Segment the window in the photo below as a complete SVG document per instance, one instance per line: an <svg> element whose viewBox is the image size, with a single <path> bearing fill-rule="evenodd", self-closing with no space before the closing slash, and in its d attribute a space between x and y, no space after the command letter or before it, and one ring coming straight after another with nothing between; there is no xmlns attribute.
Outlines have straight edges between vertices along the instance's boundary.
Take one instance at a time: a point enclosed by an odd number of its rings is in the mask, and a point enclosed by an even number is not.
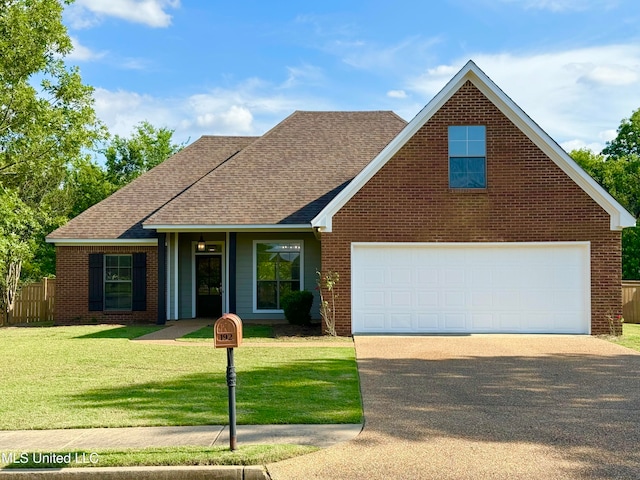
<svg viewBox="0 0 640 480"><path fill-rule="evenodd" d="M104 255L104 310L132 310L132 255Z"/></svg>
<svg viewBox="0 0 640 480"><path fill-rule="evenodd" d="M486 126L450 126L448 132L449 144L449 184L450 188L472 189L477 188L486 188Z"/></svg>
<svg viewBox="0 0 640 480"><path fill-rule="evenodd" d="M302 276L302 241L273 241L255 241L254 246L255 272L255 310L277 311L282 309L280 299L288 292L301 290L302 286L301 280Z"/></svg>

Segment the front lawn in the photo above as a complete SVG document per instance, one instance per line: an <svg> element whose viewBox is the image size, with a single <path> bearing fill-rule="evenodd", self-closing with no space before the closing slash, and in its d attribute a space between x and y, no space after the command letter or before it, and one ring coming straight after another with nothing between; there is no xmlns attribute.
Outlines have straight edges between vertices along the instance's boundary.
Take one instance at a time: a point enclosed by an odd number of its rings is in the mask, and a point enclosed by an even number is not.
<svg viewBox="0 0 640 480"><path fill-rule="evenodd" d="M640 324L629 324L625 323L623 326L623 335L617 338L613 338L611 341L618 344L635 350L640 351Z"/></svg>
<svg viewBox="0 0 640 480"><path fill-rule="evenodd" d="M0 399L0 430L140 426L227 424L226 350L207 346L171 346L130 342L129 338L148 333L135 327L105 326L79 326L40 328L0 328ZM239 424L312 423L360 423L362 416L354 348L332 347L319 348L240 347L234 351L237 374L237 419Z"/></svg>

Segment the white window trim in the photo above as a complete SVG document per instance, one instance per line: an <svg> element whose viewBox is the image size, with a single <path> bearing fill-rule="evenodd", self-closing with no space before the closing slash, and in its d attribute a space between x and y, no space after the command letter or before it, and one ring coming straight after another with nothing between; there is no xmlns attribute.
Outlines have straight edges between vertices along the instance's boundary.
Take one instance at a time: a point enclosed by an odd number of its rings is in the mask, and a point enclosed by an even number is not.
<svg viewBox="0 0 640 480"><path fill-rule="evenodd" d="M124 253L120 254L116 253L107 253L103 255L103 312L131 312L133 309L133 255ZM106 283L129 283L131 286L131 307L127 309L126 308L112 309L106 309ZM131 257L131 276L130 280L107 280L107 257L112 257L114 256L120 257L123 256L127 256Z"/></svg>
<svg viewBox="0 0 640 480"><path fill-rule="evenodd" d="M262 240L254 240L252 250L252 262L253 278L252 293L253 313L259 314L263 313L267 314L272 313L282 314L285 312L281 309L257 309L257 244L262 243L300 243L300 291L304 290L304 240L300 239L264 239Z"/></svg>
<svg viewBox="0 0 640 480"><path fill-rule="evenodd" d="M486 124L474 124L472 125L449 125L447 138L448 140L448 188L451 190L486 190L488 186L487 157L487 128ZM479 155L452 155L450 149L450 134L449 127L484 127L484 140L485 152L483 156ZM484 181L485 185L481 187L455 187L451 185L451 158L484 158ZM468 147L469 141L467 137L466 143Z"/></svg>

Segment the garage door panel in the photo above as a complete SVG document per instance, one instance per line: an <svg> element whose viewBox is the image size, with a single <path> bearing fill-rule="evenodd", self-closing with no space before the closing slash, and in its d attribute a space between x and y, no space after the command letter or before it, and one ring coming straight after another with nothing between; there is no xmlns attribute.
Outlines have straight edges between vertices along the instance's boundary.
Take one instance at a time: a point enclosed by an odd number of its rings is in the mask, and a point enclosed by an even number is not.
<svg viewBox="0 0 640 480"><path fill-rule="evenodd" d="M589 249L586 243L549 244L354 244L352 256L353 332L448 332L520 332L589 333L590 315L590 292Z"/></svg>
<svg viewBox="0 0 640 480"><path fill-rule="evenodd" d="M413 330L412 317L411 313L394 313L389 316L390 325L397 329L401 331L405 331L409 332Z"/></svg>
<svg viewBox="0 0 640 480"><path fill-rule="evenodd" d="M464 331L466 326L465 317L464 313L448 313L444 315L444 329L451 331Z"/></svg>
<svg viewBox="0 0 640 480"><path fill-rule="evenodd" d="M416 293L417 303L417 307L421 308L422 307L437 307L439 303L439 297L437 292L431 291L417 291Z"/></svg>
<svg viewBox="0 0 640 480"><path fill-rule="evenodd" d="M368 331L385 331L385 314L364 314L361 316L363 325Z"/></svg>
<svg viewBox="0 0 640 480"><path fill-rule="evenodd" d="M494 301L494 296L493 292L489 291L479 291L471 293L471 306L475 309L493 309Z"/></svg>
<svg viewBox="0 0 640 480"><path fill-rule="evenodd" d="M435 313L419 313L416 315L417 319L417 331L421 332L430 331L437 331L439 328L439 315Z"/></svg>
<svg viewBox="0 0 640 480"><path fill-rule="evenodd" d="M366 308L367 307L379 307L385 305L384 291L365 291L362 297L363 299L362 306Z"/></svg>
<svg viewBox="0 0 640 480"><path fill-rule="evenodd" d="M477 314L471 314L471 330L481 330L490 331L495 329L494 320L494 315L489 313L481 313Z"/></svg>
<svg viewBox="0 0 640 480"><path fill-rule="evenodd" d="M390 293L391 300L390 302L392 307L399 308L407 307L410 308L412 307L412 297L411 292L407 291L394 291Z"/></svg>

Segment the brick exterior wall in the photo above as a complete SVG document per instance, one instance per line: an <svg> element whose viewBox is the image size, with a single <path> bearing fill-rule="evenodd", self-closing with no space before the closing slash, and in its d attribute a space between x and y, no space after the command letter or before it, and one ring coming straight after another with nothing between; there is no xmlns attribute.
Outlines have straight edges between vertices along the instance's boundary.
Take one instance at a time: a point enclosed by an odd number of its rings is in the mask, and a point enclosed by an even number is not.
<svg viewBox="0 0 640 480"><path fill-rule="evenodd" d="M331 270L339 273L340 279L337 288L336 325L339 335L351 334L351 296L350 247L352 242L514 242L591 241L591 317L592 334L609 334L609 315L621 315L621 233L610 229L610 216L599 206L497 109L471 82L467 82L333 218L333 233L322 233L322 264L324 272ZM480 192L450 190L448 186L448 129L449 125L486 125L487 189Z"/></svg>
<svg viewBox="0 0 640 480"><path fill-rule="evenodd" d="M55 320L56 324L114 323L121 324L146 323L155 323L157 319L158 282L157 275L157 247L151 246L56 246L56 283ZM137 252L143 252L147 254L147 294L146 311L124 312L111 312L89 311L88 306L89 253L118 254L128 254Z"/></svg>

